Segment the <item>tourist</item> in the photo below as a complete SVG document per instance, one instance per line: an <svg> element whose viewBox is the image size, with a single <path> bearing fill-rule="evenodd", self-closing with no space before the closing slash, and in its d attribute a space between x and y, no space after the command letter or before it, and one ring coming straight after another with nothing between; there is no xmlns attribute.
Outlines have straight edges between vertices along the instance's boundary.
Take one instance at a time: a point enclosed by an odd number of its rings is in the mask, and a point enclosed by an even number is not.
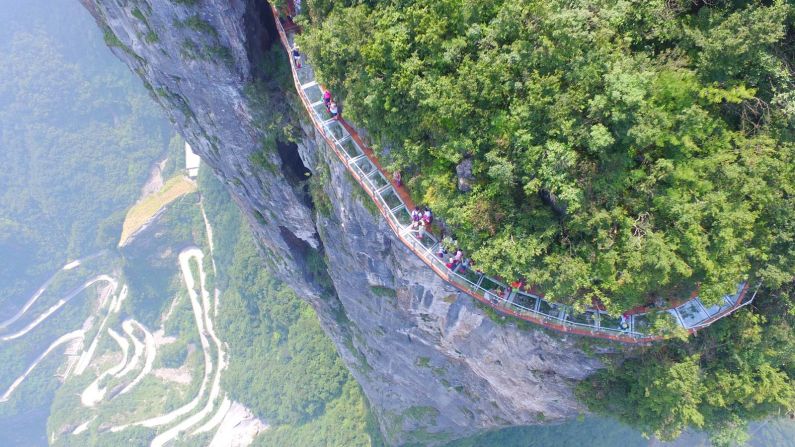
<svg viewBox="0 0 795 447"><path fill-rule="evenodd" d="M455 252L454 259L458 262L460 262L463 258L463 252L461 249L457 247Z"/></svg>
<svg viewBox="0 0 795 447"><path fill-rule="evenodd" d="M302 65L301 64L301 56L298 45L297 46L293 48L292 53L293 58L297 69L301 69Z"/></svg>
<svg viewBox="0 0 795 447"><path fill-rule="evenodd" d="M454 270L457 265L457 261L453 258L449 258L449 260L447 264L446 262L446 267L451 270Z"/></svg>
<svg viewBox="0 0 795 447"><path fill-rule="evenodd" d="M440 259L444 259L448 253L448 252L444 247L444 246L440 244L439 249L438 253L437 251L437 255Z"/></svg>
<svg viewBox="0 0 795 447"><path fill-rule="evenodd" d="M424 232L426 231L425 221L421 218L418 223L418 230L417 228L418 233L417 238L420 240L422 240L424 236Z"/></svg>
<svg viewBox="0 0 795 447"><path fill-rule="evenodd" d="M622 314L619 326L622 330L628 330L629 328L629 322L625 314Z"/></svg>
<svg viewBox="0 0 795 447"><path fill-rule="evenodd" d="M400 171L395 171L393 178L395 183L398 187L402 186L402 180Z"/></svg>
<svg viewBox="0 0 795 447"><path fill-rule="evenodd" d="M339 113L337 103L332 100L329 106L329 111L331 115L334 119L338 119L339 117Z"/></svg>
<svg viewBox="0 0 795 447"><path fill-rule="evenodd" d="M328 111L330 106L330 105L332 97L331 98L331 93L327 90L325 90L323 94L323 101L325 106Z"/></svg>
<svg viewBox="0 0 795 447"><path fill-rule="evenodd" d="M421 219L421 213L420 209L417 205L413 211L412 210L411 217L411 227L414 231L415 230L417 229L420 223Z"/></svg>
<svg viewBox="0 0 795 447"><path fill-rule="evenodd" d="M462 273L467 271L470 267L472 262L470 258L466 258L462 261L461 268Z"/></svg>
<svg viewBox="0 0 795 447"><path fill-rule="evenodd" d="M432 223L433 219L433 215L429 207L426 206L424 210L423 219L424 220L426 225L430 225Z"/></svg>

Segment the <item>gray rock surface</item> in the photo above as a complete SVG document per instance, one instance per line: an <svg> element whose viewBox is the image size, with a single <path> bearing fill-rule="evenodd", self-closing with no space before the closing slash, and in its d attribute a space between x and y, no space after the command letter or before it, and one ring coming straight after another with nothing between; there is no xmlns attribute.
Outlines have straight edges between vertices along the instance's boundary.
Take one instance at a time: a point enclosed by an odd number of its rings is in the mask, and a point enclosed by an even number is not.
<svg viewBox="0 0 795 447"><path fill-rule="evenodd" d="M459 191L464 192L470 192L472 188L472 184L474 180L474 177L472 171L472 158L466 158L456 166L457 183Z"/></svg>
<svg viewBox="0 0 795 447"><path fill-rule="evenodd" d="M324 328L369 398L387 441L393 444L417 443L429 445L492 428L555 421L574 416L583 410L572 394L572 385L602 365L578 349L576 340L538 330L517 328L515 323L489 317L470 299L439 279L395 237L381 217L362 204L358 187L299 110L294 92L271 82L266 109L251 97L250 86L270 69L266 51L277 39L269 9L262 0L202 0L190 5L170 0L81 0L103 29L114 52L138 73L192 147L225 183L247 217L268 263L277 275L314 306ZM297 149L305 166L325 181L323 187L334 206L326 216L314 208L302 182L291 179L289 161L263 142L274 139L261 127L262 112L294 125L300 134ZM214 28L214 32L177 24L196 16Z"/></svg>

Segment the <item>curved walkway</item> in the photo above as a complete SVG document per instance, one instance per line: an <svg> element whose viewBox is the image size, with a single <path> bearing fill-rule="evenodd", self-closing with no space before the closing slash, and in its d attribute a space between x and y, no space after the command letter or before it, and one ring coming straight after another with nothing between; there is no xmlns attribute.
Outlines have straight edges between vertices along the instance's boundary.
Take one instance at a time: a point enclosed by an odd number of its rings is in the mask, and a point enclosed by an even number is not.
<svg viewBox="0 0 795 447"><path fill-rule="evenodd" d="M364 144L354 129L343 119L335 120L328 113L322 99L323 87L315 80L313 70L303 54L302 68L297 69L290 54L294 44L292 31L288 34L281 23L276 9L271 6L281 43L287 53L296 90L317 131L355 179L375 203L398 239L405 245L441 278L462 292L500 312L558 331L636 344L662 340L666 336L645 332L650 329L649 312L667 312L674 317L678 325L691 333L708 326L717 320L752 302L755 292L749 299L745 299L749 288L747 282L739 284L735 293L724 297L721 303L707 307L697 296L671 309L651 311L645 309L628 316L628 327L622 330L620 320L597 309L590 309L583 313L574 313L571 307L550 302L535 294L513 289L508 297L499 296L491 291L507 289L507 285L495 278L469 271L465 272L451 271L436 254L440 245L433 235L426 233L421 241L409 228L411 221L409 210L414 208L409 196L402 186L395 185L384 172L371 149Z"/></svg>

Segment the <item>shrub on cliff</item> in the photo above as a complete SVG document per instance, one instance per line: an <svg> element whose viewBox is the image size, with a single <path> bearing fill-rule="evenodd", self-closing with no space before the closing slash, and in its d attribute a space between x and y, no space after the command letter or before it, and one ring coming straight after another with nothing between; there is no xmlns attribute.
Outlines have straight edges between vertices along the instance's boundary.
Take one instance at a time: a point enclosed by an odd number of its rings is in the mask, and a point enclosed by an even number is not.
<svg viewBox="0 0 795 447"><path fill-rule="evenodd" d="M642 2L535 0L342 1L305 0L305 32L298 39L320 79L344 103L345 116L368 130L376 150L384 146L381 163L401 173L416 200L431 205L482 269L509 279L524 277L553 300L587 306L597 297L614 313L661 298L685 297L698 288L704 303L714 303L745 279L764 285L755 308L735 314L689 340L678 339L648 348L635 358L614 365L579 386L578 393L593 411L613 415L649 434L671 440L688 426L709 430L717 445L743 440L746 422L795 410L793 307L784 289L795 277L795 94L792 64L795 54L795 6L783 1L650 1ZM471 191L459 191L455 168L465 159L472 161Z"/></svg>
<svg viewBox="0 0 795 447"><path fill-rule="evenodd" d="M605 1L402 1L368 2L306 0L306 31L299 40L321 79L344 102L346 117L369 130L375 141L396 146L381 161L400 171L418 199L432 206L454 230L459 241L484 269L510 279L523 276L553 300L587 305L599 297L614 313L659 297L686 296L698 286L705 301L718 300L748 276L776 288L795 273L792 222L795 218L793 120L795 92L792 87L793 6L784 2L703 2L675 1L623 2ZM455 167L466 157L472 160L472 192L458 192Z"/></svg>
<svg viewBox="0 0 795 447"><path fill-rule="evenodd" d="M616 416L623 421L663 440L675 439L688 426L710 431L713 445L724 446L748 439L744 431L749 420L763 419L795 410L795 309L786 291L777 292L764 291L757 300L758 313L742 312L720 321L708 330L701 333L690 343L678 341L664 345L655 345L636 357L602 371L579 385L577 395L595 412Z"/></svg>

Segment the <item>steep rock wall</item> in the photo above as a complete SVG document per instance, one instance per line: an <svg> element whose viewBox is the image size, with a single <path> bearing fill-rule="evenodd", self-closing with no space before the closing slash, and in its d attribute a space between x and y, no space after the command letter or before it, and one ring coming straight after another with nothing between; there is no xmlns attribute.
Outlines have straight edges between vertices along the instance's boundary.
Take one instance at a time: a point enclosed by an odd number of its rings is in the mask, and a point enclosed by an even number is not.
<svg viewBox="0 0 795 447"><path fill-rule="evenodd" d="M502 426L531 424L571 417L582 410L573 396L571 386L601 365L577 348L574 340L491 319L468 298L443 282L397 240L381 217L363 203L358 187L299 110L289 86L270 84L269 101L254 101L250 86L274 68L265 54L272 44L278 45L269 7L261 0L81 0L105 31L107 44L138 74L193 148L225 183L246 215L272 269L315 307L324 328L369 398L388 442L395 444L413 443L432 444ZM271 148L274 136L261 126L262 113L275 115L297 127L298 145L283 144L280 151ZM333 204L329 213L316 211L299 174L305 167L324 180L323 189ZM285 154L285 150L298 150L304 166Z"/></svg>

